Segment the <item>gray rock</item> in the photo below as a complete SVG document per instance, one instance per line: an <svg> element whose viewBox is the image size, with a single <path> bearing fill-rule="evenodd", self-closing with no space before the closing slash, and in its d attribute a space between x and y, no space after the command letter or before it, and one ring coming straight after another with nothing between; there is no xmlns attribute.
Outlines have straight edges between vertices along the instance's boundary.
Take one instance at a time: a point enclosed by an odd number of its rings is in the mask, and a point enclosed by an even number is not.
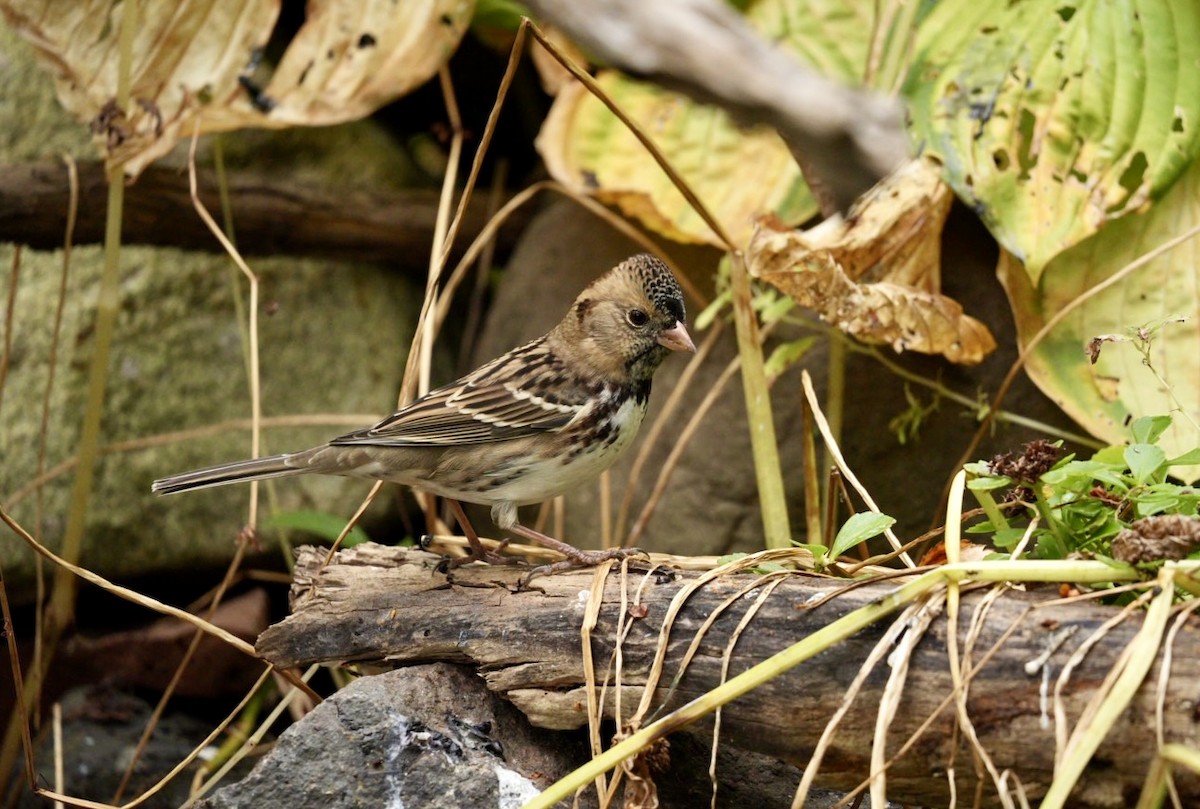
<svg viewBox="0 0 1200 809"><path fill-rule="evenodd" d="M246 371L231 292L231 270L225 256L128 247L122 251L121 309L114 338L102 430L105 444L117 443L99 462L81 563L104 576L121 577L220 564L231 556L236 535L247 518L248 486L228 487L162 498L149 494L151 480L197 467L250 456L250 435L245 424L227 426L208 434L185 438L168 434L247 419L251 411ZM360 414L365 423L392 410L420 294L402 279L380 268L291 259L266 259L253 263L261 284L260 341L263 415ZM14 346L0 422L0 488L12 506L16 495L36 475L43 394L50 368L50 338L59 277L60 255L25 251L14 326ZM74 252L49 422L46 468L71 460L76 451L93 341L95 299L101 264L100 248L83 248ZM350 515L367 490L366 484L335 478L304 477L275 485L282 510L305 508ZM56 548L66 521L73 474L64 469L45 485L43 535ZM263 430L263 452L305 448L351 428L344 423ZM0 558L11 593L27 593L33 570L32 552L11 539L0 544ZM32 531L35 524L35 496L27 489L13 515Z"/></svg>
<svg viewBox="0 0 1200 809"><path fill-rule="evenodd" d="M411 809L454 809L485 806L515 809L585 759L581 736L559 734L554 745L537 744L537 735L517 710L489 692L480 678L466 669L443 663L413 667L361 678L326 700L301 721L284 732L272 750L243 781L218 790L197 805L203 809L263 809L319 805L326 809L401 806Z"/></svg>

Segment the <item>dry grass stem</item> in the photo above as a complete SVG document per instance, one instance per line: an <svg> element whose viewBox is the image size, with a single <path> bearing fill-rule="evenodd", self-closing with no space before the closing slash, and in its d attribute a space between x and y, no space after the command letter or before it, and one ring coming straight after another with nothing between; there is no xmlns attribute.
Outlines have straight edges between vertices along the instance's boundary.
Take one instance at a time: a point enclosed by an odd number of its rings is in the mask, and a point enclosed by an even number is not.
<svg viewBox="0 0 1200 809"><path fill-rule="evenodd" d="M371 488L349 520L345 524L330 547L324 563L326 565L330 564L334 555L341 546L345 539L358 523L362 516L374 501L383 487L383 481L378 480L373 483Z"/></svg>
<svg viewBox="0 0 1200 809"><path fill-rule="evenodd" d="M1083 662L1090 650L1114 628L1137 613L1150 599L1151 594L1147 591L1100 625L1097 629L1081 642L1064 665L1056 681L1053 696L1053 713L1055 724L1055 738L1056 746L1055 759L1056 771L1066 754L1068 726L1062 694L1075 668ZM1123 664L1128 651L1128 646L1118 665L1114 665L1113 672L1118 671ZM1103 684L1097 693L1104 693L1107 689Z"/></svg>
<svg viewBox="0 0 1200 809"><path fill-rule="evenodd" d="M744 598L761 589L767 593L773 592L780 582L797 574L794 570L770 571L753 579L728 596L714 607L693 634L691 641L680 660L679 667L668 688L668 699L678 686L712 626L728 610ZM759 607L754 607L751 613L757 613ZM722 683L725 678L724 673L721 678ZM731 643L737 638L733 637Z"/></svg>
<svg viewBox="0 0 1200 809"><path fill-rule="evenodd" d="M31 716L25 697L25 685L6 587L0 573L0 614L3 620L3 633L6 643L13 681L16 708L14 719L18 716L23 720L18 723L21 745L24 755L26 771L31 785L35 784L35 772L34 751L29 722L26 718Z"/></svg>
<svg viewBox="0 0 1200 809"><path fill-rule="evenodd" d="M120 260L121 228L124 200L124 186L121 166L110 162L106 169L107 193L104 234L103 263L95 305L95 320L91 337L92 351L88 364L86 389L77 444L80 461L71 487L69 504L61 540L62 557L72 561L80 560L95 476L111 357L111 347L120 309ZM27 710L38 703L45 678L61 639L75 612L78 578L59 567L54 573L42 630L41 657L36 660L27 678L23 704ZM117 109L129 109L133 53L139 7L136 0L122 3L117 41L116 88L114 99ZM0 752L0 788L4 785L12 771L21 737L18 725L28 720L28 714L14 714L10 716Z"/></svg>
<svg viewBox="0 0 1200 809"><path fill-rule="evenodd" d="M444 64L437 73L448 116L451 131L450 148L440 196L429 259L425 299L417 330L421 337L410 350L408 365L411 366L413 352L418 353L416 396L425 394L431 387L432 350L438 331L438 324L432 313L437 311L439 281L446 262L446 253L451 245L451 232L457 230L458 224L474 186L475 171L468 176L459 211L452 218L450 212L464 140L462 121L448 68ZM485 132L485 137L477 151L477 162L490 142L490 132ZM407 401L407 396L397 401L398 407ZM409 382L406 367L405 384Z"/></svg>
<svg viewBox="0 0 1200 809"><path fill-rule="evenodd" d="M160 696L135 747L112 799L112 803L119 803L134 773L135 769L184 673L190 664L205 634L198 628L194 633L170 680ZM225 594L236 578L252 536L250 532L243 531L239 536L235 552L219 585L213 595L205 620L211 622Z"/></svg>
<svg viewBox="0 0 1200 809"><path fill-rule="evenodd" d="M599 706L607 705L606 697L610 672L614 683L613 706L613 718L617 729L615 739L620 740L630 730L623 718L623 687L622 680L624 659L623 654L624 643L636 622L630 610L627 587L629 559L622 559L622 568L620 612L618 616L613 653L600 688ZM612 779L600 801L600 809L608 809L615 797L626 771L620 766L614 770ZM641 604L646 589L659 573L659 565L654 565L643 574L633 598L634 607Z"/></svg>
<svg viewBox="0 0 1200 809"><path fill-rule="evenodd" d="M727 679L732 654L742 634L774 591L794 571L773 572L759 579L761 590L754 601L738 622L722 652L721 667L719 683L723 684ZM722 714L722 708L718 707L714 712L714 722L709 767L709 774L711 786L711 809L717 809L718 782L716 772Z"/></svg>
<svg viewBox="0 0 1200 809"><path fill-rule="evenodd" d="M805 395L812 409L814 419L826 443L827 450L833 458L842 475L848 480L858 494L871 510L877 513L881 511L870 494L857 478L846 462L829 429L829 425L822 412L814 391L811 377L806 369L802 373L802 383ZM894 550L898 551L898 557L909 567L915 567L915 563L902 548L902 544L889 527L884 533Z"/></svg>
<svg viewBox="0 0 1200 809"><path fill-rule="evenodd" d="M536 39L550 55L587 88L589 92L608 108L634 137L640 142L674 186L722 243L725 249L733 253L738 249L732 239L683 178L675 169L640 125L629 117L600 86L592 76L578 66L564 53L534 24L527 18L522 21L522 28L528 27Z"/></svg>
<svg viewBox="0 0 1200 809"><path fill-rule="evenodd" d="M1200 606L1200 599L1192 599L1180 608L1166 636L1163 651L1163 657L1160 669L1156 695L1155 716L1157 746L1161 750L1167 745L1164 730L1164 714L1167 688L1172 670L1174 645L1179 631L1186 623L1188 619ZM1175 807L1183 807L1170 767L1163 772L1165 785Z"/></svg>
<svg viewBox="0 0 1200 809"><path fill-rule="evenodd" d="M943 712L952 705L957 696L957 690L952 688L939 704L925 719L884 765L886 769L909 753ZM970 670L962 680L967 684L979 672L998 654L1008 640L1018 630L1025 620L1036 608L1028 606L1010 625L1001 636ZM869 778L848 793L838 805L846 805L869 786L870 782ZM1018 781L1018 789L1022 790ZM1000 794L1005 794L1007 789ZM1027 803L1022 801L1027 808Z"/></svg>
<svg viewBox="0 0 1200 809"><path fill-rule="evenodd" d="M0 408L2 408L3 398L6 386L7 375L10 363L13 334L15 322L15 307L19 286L22 245L14 245L10 271L10 276L3 337L3 348L0 352Z"/></svg>
<svg viewBox="0 0 1200 809"><path fill-rule="evenodd" d="M222 780L229 771L248 754L257 747L266 733L293 701L304 697L308 681L319 668L319 664L314 664L298 678L293 674L290 680L295 687L298 683L305 688L294 687L284 693L279 702L242 744L236 753L227 760L216 773L190 795L188 801L183 804L181 809L187 809ZM243 708L265 682L265 678L272 672L268 669L260 680L249 690L243 704ZM241 712L230 714L229 722Z"/></svg>
<svg viewBox="0 0 1200 809"><path fill-rule="evenodd" d="M848 713L866 680L881 660L889 654L901 634L905 629L905 621L897 620L891 623L885 631L883 637L875 644L857 673L847 687L842 702L826 724L811 755L803 768L803 773L791 805L792 809L802 809L807 804L808 796L827 751L833 742L837 728Z"/></svg>
<svg viewBox="0 0 1200 809"><path fill-rule="evenodd" d="M604 597L605 585L608 574L614 565L614 560L608 560L596 567L589 591L581 628L581 644L582 666L585 679L585 690L587 703L588 737L591 750L593 756L599 755L604 748L599 731L603 713L603 707L597 686L595 666L592 654L592 634L597 624ZM596 776L594 783L596 788L598 800L602 801L607 790L607 777L603 772ZM621 582L624 586L624 575Z"/></svg>
<svg viewBox="0 0 1200 809"><path fill-rule="evenodd" d="M177 618L223 641L235 649L252 658L259 659L253 647L225 630L176 607L165 604L128 588L116 584L86 569L71 563L51 551L36 540L1 507L0 520L4 523L37 553L67 572L122 599L146 608L157 613ZM294 685L299 685L295 676L285 670L280 673ZM319 703L322 699L304 684L303 690Z"/></svg>
<svg viewBox="0 0 1200 809"><path fill-rule="evenodd" d="M910 661L917 644L924 636L932 622L942 611L947 595L943 592L930 592L924 599L909 606L898 620L905 624L906 629L889 658L891 669L880 700L873 739L871 759L870 798L873 809L886 809L886 775L887 769L886 746L888 733L903 695Z"/></svg>
<svg viewBox="0 0 1200 809"><path fill-rule="evenodd" d="M52 729L54 758L53 765L55 790L61 793L65 791L64 763L62 753L63 749L62 738L62 709L60 701L56 701L52 707ZM62 801L55 800L54 805L55 809L63 809L64 805Z"/></svg>
<svg viewBox="0 0 1200 809"><path fill-rule="evenodd" d="M197 214L246 278L249 285L247 314L249 342L249 383L251 403L251 455L256 458L260 456L261 433L261 391L258 330L258 307L259 285L257 276L246 263L238 251L219 226L199 197L196 164L196 152L199 136L199 120L196 121L189 150L188 169L190 196ZM253 528L257 525L258 497L259 481L250 481L249 514L246 523Z"/></svg>

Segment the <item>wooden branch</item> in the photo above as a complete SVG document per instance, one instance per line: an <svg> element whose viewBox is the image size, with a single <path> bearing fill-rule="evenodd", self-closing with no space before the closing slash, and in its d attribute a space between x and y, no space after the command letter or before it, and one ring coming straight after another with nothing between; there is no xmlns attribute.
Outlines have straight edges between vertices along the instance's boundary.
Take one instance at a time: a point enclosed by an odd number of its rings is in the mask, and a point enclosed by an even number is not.
<svg viewBox="0 0 1200 809"><path fill-rule="evenodd" d="M593 572L583 571L534 580L543 591L513 593L494 582L511 587L520 570L473 565L455 572L453 585L433 569L439 557L417 551L366 544L339 553L331 566L322 569L325 549L300 549L290 617L263 633L257 647L262 657L282 665L305 665L316 661L465 662L476 665L490 688L504 695L541 727L569 729L585 722L586 702L580 650L580 629ZM979 738L1000 771L1013 770L1031 798L1041 795L1052 778L1055 746L1053 716L1041 695L1042 673L1027 674L1025 667L1061 639L1049 660L1051 693L1066 660L1114 611L1091 604L1038 606L1039 597L1009 592L991 606L971 656L976 663L1015 624L1015 629L973 679L967 705ZM723 711L721 739L804 767L826 723L886 628L882 625L860 633L731 704ZM943 614L916 648L901 704L887 739L890 757L932 713L938 716L913 748L890 768L888 798L905 803L948 805L947 767L956 768L958 795L972 795L977 777L952 709L941 705L952 689L945 643L948 628ZM798 575L776 589L738 641L729 672L730 678L849 612L895 589L895 583L873 584L846 591L814 609L812 599L840 591L845 581ZM756 581L748 574L713 581L692 596L676 620L655 704L678 706L718 684L722 652L753 598L742 598L712 626L673 693L668 687L693 636L718 603ZM1157 663L1118 728L1098 750L1075 795L1075 807L1115 806L1140 789L1157 746L1155 738ZM820 770L818 784L843 790L855 787L867 775L876 715L889 669L872 674L841 726ZM694 573L652 576L644 591L645 617L636 620L623 646L622 702L626 717L638 703L669 602ZM1165 692L1164 731L1166 741L1200 746L1200 724L1195 713L1200 686L1200 621L1193 617L1174 645L1172 675ZM1139 614L1110 631L1075 670L1062 691L1066 715L1073 724L1142 622ZM609 576L592 650L601 676L612 658L620 599L619 575ZM981 589L964 598L958 648L965 648L968 618L980 605ZM1176 778L1185 800L1200 800L1200 779L1187 774ZM643 578L635 573L627 584L630 600ZM988 781L985 805L996 805L995 791Z"/></svg>
<svg viewBox="0 0 1200 809"><path fill-rule="evenodd" d="M240 250L249 255L296 255L352 261L380 262L422 272L426 270L439 197L436 191L417 190L388 194L333 194L314 186L235 173L229 175L229 189ZM126 190L122 240L130 244L144 244L213 251L222 249L193 210L186 171L152 165ZM0 166L0 240L24 244L39 249L55 249L63 245L69 197L67 169L60 160ZM107 190L103 164L97 160L78 163L80 195L75 244L99 243L103 237ZM457 256L484 226L488 218L483 200L477 199L467 208ZM498 231L497 246L506 255L531 214L523 207ZM220 204L213 172L199 172L200 199L219 220Z"/></svg>
<svg viewBox="0 0 1200 809"><path fill-rule="evenodd" d="M724 0L680 0L670 3L648 3L643 0L529 0L530 8L605 62L635 75L645 76L701 101L723 107L744 124L764 123L775 128L794 151L814 172L838 209L846 210L855 198L904 161L909 151L901 104L893 98L833 82L800 64L794 57L756 33Z"/></svg>

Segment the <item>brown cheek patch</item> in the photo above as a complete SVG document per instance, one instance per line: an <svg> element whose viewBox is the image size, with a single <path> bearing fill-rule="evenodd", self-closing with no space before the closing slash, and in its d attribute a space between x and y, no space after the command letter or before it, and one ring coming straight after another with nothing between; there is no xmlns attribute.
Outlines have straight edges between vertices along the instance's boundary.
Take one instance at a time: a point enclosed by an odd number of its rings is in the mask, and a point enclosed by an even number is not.
<svg viewBox="0 0 1200 809"><path fill-rule="evenodd" d="M576 303L575 310L578 321L582 323L583 319L594 305L595 302L591 299L584 299Z"/></svg>

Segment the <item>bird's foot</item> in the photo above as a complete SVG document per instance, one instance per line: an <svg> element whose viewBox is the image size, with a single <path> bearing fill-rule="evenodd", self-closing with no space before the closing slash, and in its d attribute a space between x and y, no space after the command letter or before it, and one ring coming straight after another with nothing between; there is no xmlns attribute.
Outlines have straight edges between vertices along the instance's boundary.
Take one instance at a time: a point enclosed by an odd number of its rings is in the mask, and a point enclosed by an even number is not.
<svg viewBox="0 0 1200 809"><path fill-rule="evenodd" d="M647 556L646 552L636 548L622 548L599 551L584 551L568 546L569 550L561 551L568 557L562 561L533 568L523 575L518 582L518 591L530 589L529 583L533 578L583 568L594 567L611 560L620 560L638 555Z"/></svg>

